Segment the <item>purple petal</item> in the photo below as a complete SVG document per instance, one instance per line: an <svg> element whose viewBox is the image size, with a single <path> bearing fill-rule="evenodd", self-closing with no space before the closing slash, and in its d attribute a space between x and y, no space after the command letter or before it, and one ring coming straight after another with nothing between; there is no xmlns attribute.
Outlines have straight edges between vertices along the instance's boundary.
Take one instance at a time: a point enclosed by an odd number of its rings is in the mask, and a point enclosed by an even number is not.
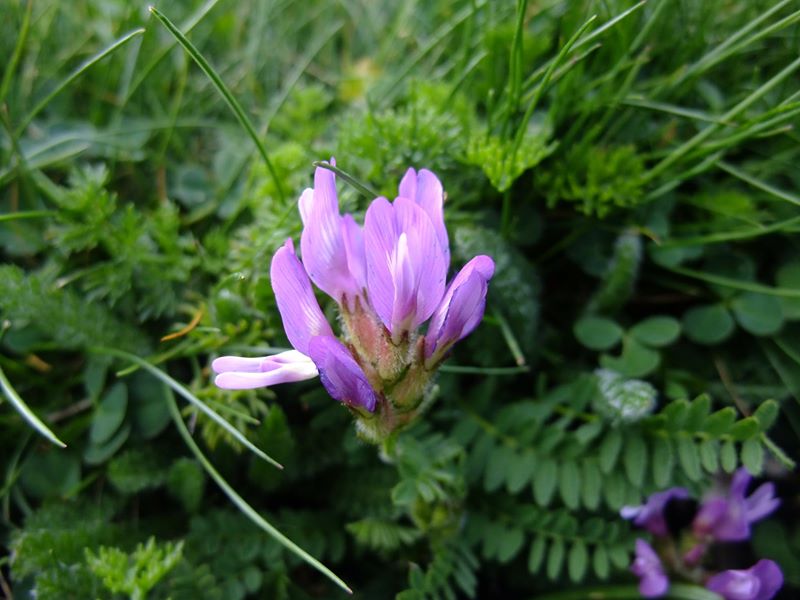
<svg viewBox="0 0 800 600"><path fill-rule="evenodd" d="M348 405L363 408L370 412L374 411L377 401L377 397L365 375L363 370L354 359L348 349L337 339L331 336L319 336L312 339L309 345L310 356L318 368L321 381L328 392L333 398Z"/></svg>
<svg viewBox="0 0 800 600"><path fill-rule="evenodd" d="M291 238L273 256L270 273L272 284L278 307L288 339L295 348L304 354L308 354L308 345L311 338L320 335L334 335L319 306L307 275L295 253Z"/></svg>
<svg viewBox="0 0 800 600"><path fill-rule="evenodd" d="M398 198L393 205L383 198L377 198L368 208L365 220L364 238L367 261L367 281L370 301L381 320L395 339L408 329L414 329L430 317L443 296L446 273L445 257L439 245L429 217L418 205L405 198Z"/></svg>
<svg viewBox="0 0 800 600"><path fill-rule="evenodd" d="M298 201L298 207L303 225L309 222L314 199L314 190L311 188L306 188L302 193Z"/></svg>
<svg viewBox="0 0 800 600"><path fill-rule="evenodd" d="M398 195L412 200L420 206L428 215L434 227L438 241L446 257L446 262L449 267L449 242L446 228L444 222L443 208L444 196L442 185L438 178L430 171L422 168L418 173L410 167L399 184Z"/></svg>
<svg viewBox="0 0 800 600"><path fill-rule="evenodd" d="M288 351L276 355L256 358L247 358L232 356L223 356L213 361L212 368L218 374L214 381L216 385L224 389L249 389L269 386L281 383L301 381L312 378L317 376L317 369L309 357L297 351Z"/></svg>
<svg viewBox="0 0 800 600"><path fill-rule="evenodd" d="M665 574L660 558L648 543L641 539L637 539L635 547L635 558L630 569L632 573L640 578L639 590L643 597L652 597L659 596L665 593L669 585L669 581Z"/></svg>
<svg viewBox="0 0 800 600"><path fill-rule="evenodd" d="M334 173L320 167L315 172L313 194L310 200L306 192L301 196L299 206L304 225L301 237L301 249L305 268L312 281L321 289L337 301L341 303L343 295L354 297L359 293L358 287L350 271L344 239L343 224L339 211Z"/></svg>
<svg viewBox="0 0 800 600"><path fill-rule="evenodd" d="M709 536L721 541L741 541L748 538L750 534L750 529L742 501L730 500L719 497L712 497L704 502L700 507L693 521L692 526L694 533L699 537Z"/></svg>
<svg viewBox="0 0 800 600"><path fill-rule="evenodd" d="M426 337L426 354L429 359L436 352L439 357L451 346L471 333L480 322L484 314L488 282L494 274L494 263L490 257L482 255L474 258L465 265L449 285L441 302L434 313Z"/></svg>
<svg viewBox="0 0 800 600"><path fill-rule="evenodd" d="M342 227L344 244L347 260L348 268L358 288L359 293L366 289L367 284L366 265L366 260L363 231L350 214L345 214L342 219Z"/></svg>
<svg viewBox="0 0 800 600"><path fill-rule="evenodd" d="M773 512L780 504L780 500L775 497L775 489L773 483L765 483L758 487L749 497L745 499L746 513L747 520L751 523L761 519Z"/></svg>
<svg viewBox="0 0 800 600"><path fill-rule="evenodd" d="M420 206L404 198L397 198L394 204L399 231L406 233L408 241L408 251L409 269L413 274L414 288L411 292L413 311L411 318L410 328L415 329L429 318L437 308L444 294L449 258L444 252L437 238L436 232L429 216Z"/></svg>
<svg viewBox="0 0 800 600"><path fill-rule="evenodd" d="M751 476L745 468L737 469L732 478L729 490L729 496L732 498L739 498L744 499L746 491L752 479Z"/></svg>
<svg viewBox="0 0 800 600"><path fill-rule="evenodd" d="M394 215L394 207L384 198L377 198L369 206L365 216L364 237L367 271L367 279L369 299L377 314L386 327L390 327L391 323L394 300L394 284L390 267L390 258L395 251L396 242L399 235Z"/></svg>
<svg viewBox="0 0 800 600"><path fill-rule="evenodd" d="M644 505L637 507L625 506L620 512L622 517L628 519L633 519L634 524L645 529L658 536L665 536L669 534L668 529L664 514L664 510L668 502L674 499L684 499L689 497L689 492L684 488L680 488L676 487L652 494Z"/></svg>
<svg viewBox="0 0 800 600"><path fill-rule="evenodd" d="M763 559L747 570L730 570L724 571L710 578L706 584L707 589L717 593L727 600L769 600L774 596L783 584L783 575L777 564L771 560Z"/></svg>

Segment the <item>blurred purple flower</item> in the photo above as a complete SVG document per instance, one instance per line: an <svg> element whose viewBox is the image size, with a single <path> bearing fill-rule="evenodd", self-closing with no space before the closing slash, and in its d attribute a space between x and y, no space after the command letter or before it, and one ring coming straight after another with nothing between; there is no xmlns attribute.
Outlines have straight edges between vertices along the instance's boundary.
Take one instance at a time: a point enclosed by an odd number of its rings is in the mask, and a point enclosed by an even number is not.
<svg viewBox="0 0 800 600"><path fill-rule="evenodd" d="M744 496L752 478L744 468L739 468L734 475L727 495L714 494L703 502L692 524L694 534L700 538L710 537L720 541L741 541L750 538L750 524L763 518L772 512L779 506L780 502L775 496L774 484L770 483L761 484L749 497Z"/></svg>
<svg viewBox="0 0 800 600"><path fill-rule="evenodd" d="M665 536L669 533L664 514L664 510L669 500L689 498L689 493L686 489L676 487L652 494L644 505L638 506L624 506L619 513L624 519L632 519L635 525L643 528L657 536Z"/></svg>
<svg viewBox="0 0 800 600"><path fill-rule="evenodd" d="M631 572L640 578L639 590L642 597L656 597L665 594L669 586L669 581L665 573L663 566L659 557L648 543L641 539L637 539L635 546L635 558L630 568Z"/></svg>
<svg viewBox="0 0 800 600"><path fill-rule="evenodd" d="M391 203L385 198L375 198L367 209L363 230L350 214L340 215L334 173L317 167L313 188L304 190L297 205L304 225L300 245L303 259L301 264L289 239L274 255L271 267L272 285L286 334L295 350L268 357L255 358L221 357L213 362L217 385L230 389L246 389L311 378L318 374L332 397L350 406L372 412L382 405L387 413L399 408L404 417L388 414L383 432L409 420L425 393L433 372L455 343L473 331L483 317L489 280L494 274L494 262L487 256L476 256L445 286L451 255L443 216L444 191L438 178L430 171L409 169L400 182L397 198ZM314 295L312 283L338 302L345 326L345 342L337 340ZM417 330L430 319L425 336Z"/></svg>
<svg viewBox="0 0 800 600"><path fill-rule="evenodd" d="M749 569L743 570L728 570L711 577L706 584L706 588L720 595L727 600L769 600L774 597L783 584L783 576L779 567L774 561L762 559Z"/></svg>

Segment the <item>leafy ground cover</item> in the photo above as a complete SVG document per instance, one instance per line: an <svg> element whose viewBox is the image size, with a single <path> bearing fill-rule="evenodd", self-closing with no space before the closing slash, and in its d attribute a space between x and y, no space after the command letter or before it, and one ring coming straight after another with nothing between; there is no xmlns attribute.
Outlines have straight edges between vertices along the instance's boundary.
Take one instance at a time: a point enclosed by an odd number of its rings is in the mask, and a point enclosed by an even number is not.
<svg viewBox="0 0 800 600"><path fill-rule="evenodd" d="M531 598L638 597L637 580L629 571L637 538L655 539L620 517L621 507L640 505L654 492L681 485L695 498L722 488L739 467L775 486L782 505L740 542L715 545L703 564L711 572L748 567L764 557L780 564L787 599L800 588L800 526L795 518L800 488L795 468L800 423L800 232L797 117L800 113L800 6L791 0L507 1L189 1L158 4L156 10L120 0L40 1L0 0L0 254L0 552L0 591L9 598L336 598L352 587L355 598ZM360 217L375 193L392 197L408 166L434 170L446 189L445 216L455 265L484 253L496 262L483 322L440 369L435 402L419 420L379 449L359 439L348 411L314 382L234 393L214 387L210 364L220 354L260 356L288 347L270 283L269 262L276 249L302 229L296 199L311 182L315 163L336 156L341 207ZM711 592L675 577L668 593L674 598L715 598Z"/></svg>

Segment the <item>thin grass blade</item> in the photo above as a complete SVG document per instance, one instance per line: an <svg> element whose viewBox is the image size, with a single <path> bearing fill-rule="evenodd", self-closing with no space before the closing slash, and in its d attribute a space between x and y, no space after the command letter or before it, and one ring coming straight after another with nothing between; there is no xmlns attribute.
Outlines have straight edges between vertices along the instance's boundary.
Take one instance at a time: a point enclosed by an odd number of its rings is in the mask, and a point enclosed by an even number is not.
<svg viewBox="0 0 800 600"><path fill-rule="evenodd" d="M33 120L49 103L49 102L89 68L124 45L135 37L144 33L145 29L141 28L130 32L119 39L99 52L92 56L82 63L64 79L56 85L54 89L41 100L24 118L16 130L17 137L21 136L24 131Z"/></svg>
<svg viewBox="0 0 800 600"><path fill-rule="evenodd" d="M287 549L324 575L348 593L353 594L352 590L336 575L332 571L293 542L268 522L233 489L205 456L192 437L182 418L170 388L165 388L166 399L171 415L180 434L189 448L209 475L221 489L243 514Z"/></svg>
<svg viewBox="0 0 800 600"><path fill-rule="evenodd" d="M13 387L0 367L0 387L8 400L15 409L38 433L47 439L52 443L62 448L66 448L66 444L62 441L33 413Z"/></svg>
<svg viewBox="0 0 800 600"><path fill-rule="evenodd" d="M360 193L369 199L377 198L379 194L373 190L367 185L345 171L325 161L316 161L312 163L314 167L319 167L331 171L336 174Z"/></svg>
<svg viewBox="0 0 800 600"><path fill-rule="evenodd" d="M189 391L186 387L163 371L155 367L145 360L131 353L113 348L98 347L88 349L92 352L116 357L136 364L164 383L222 427L243 445L259 457L280 469L284 469L282 465L262 451L251 442L239 431L206 404Z"/></svg>
<svg viewBox="0 0 800 600"><path fill-rule="evenodd" d="M206 75L223 98L241 125L253 141L258 151L265 163L276 186L278 192L279 200L283 203L286 197L283 187L265 148L252 123L239 102L233 95L221 78L200 52L169 19L154 7L150 5L149 9L151 13L176 39L179 43Z"/></svg>

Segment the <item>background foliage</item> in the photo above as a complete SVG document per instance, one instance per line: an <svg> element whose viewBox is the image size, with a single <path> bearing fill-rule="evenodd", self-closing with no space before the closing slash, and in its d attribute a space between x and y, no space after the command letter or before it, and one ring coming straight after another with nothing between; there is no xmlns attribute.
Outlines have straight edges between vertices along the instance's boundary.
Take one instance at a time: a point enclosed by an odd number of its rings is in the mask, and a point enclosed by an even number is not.
<svg viewBox="0 0 800 600"><path fill-rule="evenodd" d="M618 509L668 485L685 485L697 493L739 466L777 481L784 508L757 528L752 552L781 562L790 594L800 586L797 457L800 428L800 284L798 162L800 7L792 0L509 1L190 1L162 3L161 11L184 32L239 103L269 157L266 163L212 81L144 5L117 0L43 1L0 0L0 209L0 307L4 396L0 408L0 590L19 598L330 598L345 594L252 522L217 484L225 480L246 504L348 582L358 598L526 598L583 585L633 584L626 570L635 533L618 516ZM312 162L332 156L352 176L389 196L408 165L435 169L447 189L446 216L456 260L487 252L497 263L484 325L459 348L439 377L439 399L423 421L402 435L388 457L356 439L348 414L312 382L253 392L225 393L210 384L209 361L220 353L259 354L285 345L267 270L272 251L301 228L294 202L312 175ZM21 400L68 446L63 450L40 437L11 406ZM340 197L347 210L363 211L367 200L340 181ZM282 472L245 449L245 439L285 466ZM172 390L191 402L176 407ZM635 586L616 591L635 598Z"/></svg>

